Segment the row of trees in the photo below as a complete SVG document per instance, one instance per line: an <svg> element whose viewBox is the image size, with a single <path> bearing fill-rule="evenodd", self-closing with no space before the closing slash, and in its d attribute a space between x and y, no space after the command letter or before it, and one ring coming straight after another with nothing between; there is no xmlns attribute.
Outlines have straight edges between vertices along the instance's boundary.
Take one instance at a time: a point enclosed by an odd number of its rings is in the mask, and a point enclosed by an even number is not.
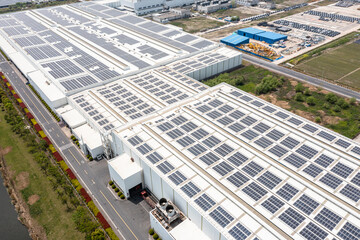
<svg viewBox="0 0 360 240"><path fill-rule="evenodd" d="M49 145L45 140L37 138L34 133L16 108L15 108L13 103L8 97L5 91L0 87L0 102L2 111L6 111L5 118L6 122L11 125L11 128L13 132L23 139L27 146L30 152L49 181L54 191L62 202L66 206L68 211L74 211L73 215L73 219L77 229L81 232L85 233L85 240L105 240L105 235L103 230L99 229L99 225L97 222L93 221L86 209L81 204L66 176L61 172L58 165L54 164L49 153ZM30 213L36 215L41 213L41 208L33 211L30 207Z"/></svg>

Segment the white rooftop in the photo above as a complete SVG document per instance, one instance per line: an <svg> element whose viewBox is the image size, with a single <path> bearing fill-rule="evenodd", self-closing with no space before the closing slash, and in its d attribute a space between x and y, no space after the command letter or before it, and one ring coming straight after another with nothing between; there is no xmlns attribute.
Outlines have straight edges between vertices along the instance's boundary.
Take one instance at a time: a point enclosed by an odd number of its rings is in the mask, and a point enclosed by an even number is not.
<svg viewBox="0 0 360 240"><path fill-rule="evenodd" d="M108 163L116 172L123 180L134 175L142 172L142 168L136 163L132 161L131 162L131 158L128 154L124 153L110 160Z"/></svg>
<svg viewBox="0 0 360 240"><path fill-rule="evenodd" d="M360 195L359 182L360 176L359 145L351 140L273 105L254 96L225 84L221 84L180 102L177 106L171 105L142 119L138 119L137 123L130 123L116 130L119 137L165 180L195 208L228 239L236 239L240 230L245 228L248 234L256 232L259 237L268 234L270 240L271 233L278 238L289 237L299 239L311 232L315 234L322 233L330 239L347 232L352 228L359 225ZM328 222L334 218L338 219L330 228ZM166 161L167 170L162 167ZM200 177L203 181L194 180Z"/></svg>
<svg viewBox="0 0 360 240"><path fill-rule="evenodd" d="M185 220L170 231L170 233L173 237L174 239L179 240L198 239L205 240L209 240L211 239L207 237L204 232L199 229L193 222L188 219Z"/></svg>

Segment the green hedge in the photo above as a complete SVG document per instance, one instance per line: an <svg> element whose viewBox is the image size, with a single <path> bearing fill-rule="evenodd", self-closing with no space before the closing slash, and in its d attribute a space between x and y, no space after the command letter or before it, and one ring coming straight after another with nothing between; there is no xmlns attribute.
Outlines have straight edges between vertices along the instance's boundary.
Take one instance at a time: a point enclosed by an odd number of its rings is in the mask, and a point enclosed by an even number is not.
<svg viewBox="0 0 360 240"><path fill-rule="evenodd" d="M92 211L95 216L97 216L97 215L99 212L99 210L95 205L93 201L89 201L87 204L90 210Z"/></svg>
<svg viewBox="0 0 360 240"><path fill-rule="evenodd" d="M109 236L111 240L119 240L119 239L112 229L113 228L109 228L105 229L105 230Z"/></svg>

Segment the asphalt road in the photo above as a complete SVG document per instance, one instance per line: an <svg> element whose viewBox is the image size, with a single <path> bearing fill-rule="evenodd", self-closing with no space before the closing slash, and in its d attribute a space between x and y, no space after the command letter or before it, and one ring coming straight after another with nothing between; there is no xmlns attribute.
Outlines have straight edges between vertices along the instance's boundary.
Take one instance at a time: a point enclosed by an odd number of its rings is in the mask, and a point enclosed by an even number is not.
<svg viewBox="0 0 360 240"><path fill-rule="evenodd" d="M128 200L125 201L117 199L113 191L108 188L107 184L110 179L106 160L89 162L80 151L63 132L58 124L32 91L17 74L9 63L0 58L0 69L5 74L17 93L35 117L37 121L42 127L46 134L61 153L64 159L74 172L82 184L92 197L94 201L113 228L114 232L122 239L147 239L150 226L149 213L148 215L149 208L144 201L137 199L132 201Z"/></svg>
<svg viewBox="0 0 360 240"><path fill-rule="evenodd" d="M314 85L346 97L352 98L353 97L360 101L360 93L328 82L314 77L309 76L305 74L297 72L293 70L286 68L256 57L245 54L243 54L243 59L251 63L262 67L274 72L290 77L294 79Z"/></svg>

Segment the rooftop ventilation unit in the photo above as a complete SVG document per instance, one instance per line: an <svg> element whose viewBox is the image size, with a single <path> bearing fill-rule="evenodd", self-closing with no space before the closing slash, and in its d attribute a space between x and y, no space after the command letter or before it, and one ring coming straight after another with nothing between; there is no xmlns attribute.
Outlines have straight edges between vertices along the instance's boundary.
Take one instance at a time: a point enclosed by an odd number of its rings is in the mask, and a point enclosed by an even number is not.
<svg viewBox="0 0 360 240"><path fill-rule="evenodd" d="M170 201L164 198L161 198L157 204L156 207L156 209L158 213L163 219L168 224L170 224L178 218L179 218L180 214L180 210Z"/></svg>

